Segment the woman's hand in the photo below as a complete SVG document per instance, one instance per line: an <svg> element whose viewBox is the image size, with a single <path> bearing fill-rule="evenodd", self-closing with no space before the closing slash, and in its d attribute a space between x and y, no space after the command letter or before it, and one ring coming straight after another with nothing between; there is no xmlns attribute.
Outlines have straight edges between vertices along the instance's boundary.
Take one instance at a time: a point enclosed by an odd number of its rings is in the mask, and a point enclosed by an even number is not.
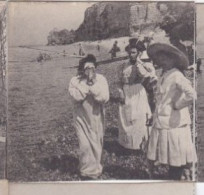
<svg viewBox="0 0 204 195"><path fill-rule="evenodd" d="M120 103L124 104L125 102L125 97L124 93L122 89L118 88L119 93L119 97Z"/></svg>
<svg viewBox="0 0 204 195"><path fill-rule="evenodd" d="M172 105L173 110L179 110L179 109L176 104L176 103L175 101Z"/></svg>
<svg viewBox="0 0 204 195"><path fill-rule="evenodd" d="M147 126L152 126L153 124L153 117L152 116L149 118L147 118L146 125Z"/></svg>
<svg viewBox="0 0 204 195"><path fill-rule="evenodd" d="M88 68L85 70L85 74L87 79L87 85L91 86L95 84L96 80L96 77L95 68Z"/></svg>

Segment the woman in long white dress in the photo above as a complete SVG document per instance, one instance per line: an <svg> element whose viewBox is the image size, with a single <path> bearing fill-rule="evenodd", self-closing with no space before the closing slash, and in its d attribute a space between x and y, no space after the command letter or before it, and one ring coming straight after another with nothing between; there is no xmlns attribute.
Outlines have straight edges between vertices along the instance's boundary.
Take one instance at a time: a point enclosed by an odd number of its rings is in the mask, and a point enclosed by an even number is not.
<svg viewBox="0 0 204 195"><path fill-rule="evenodd" d="M103 143L104 129L104 105L109 99L109 89L108 84L104 76L100 74L95 73L96 61L95 57L90 54L87 57L83 58L80 64L78 71L78 75L72 78L69 85L69 92L73 100L74 110L74 125L77 133L79 144L79 164L80 174L83 179L96 179L101 175L102 171L101 159Z"/></svg>
<svg viewBox="0 0 204 195"><path fill-rule="evenodd" d="M138 150L143 149L143 147L148 138L147 120L150 120L152 114L149 105L146 91L142 84L144 78L151 77L153 71L154 73L154 68L152 64L148 63L143 63L138 59L138 55L141 53L144 48L141 42L138 42L138 40L133 38L128 42L130 43L126 48L127 53L128 51L129 57L129 61L123 64L119 69L119 77L120 81L119 92L120 96L119 113L119 144L125 148L133 150Z"/></svg>

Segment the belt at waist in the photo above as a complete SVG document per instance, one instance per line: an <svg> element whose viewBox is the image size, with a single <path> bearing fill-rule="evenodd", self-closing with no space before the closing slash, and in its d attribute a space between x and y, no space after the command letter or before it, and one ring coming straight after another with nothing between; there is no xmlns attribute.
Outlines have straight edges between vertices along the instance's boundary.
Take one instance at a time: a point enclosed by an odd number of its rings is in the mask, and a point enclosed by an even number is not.
<svg viewBox="0 0 204 195"><path fill-rule="evenodd" d="M174 129L187 127L188 125L189 124L185 124L177 127L167 129L155 127L156 129L161 130L169 130Z"/></svg>

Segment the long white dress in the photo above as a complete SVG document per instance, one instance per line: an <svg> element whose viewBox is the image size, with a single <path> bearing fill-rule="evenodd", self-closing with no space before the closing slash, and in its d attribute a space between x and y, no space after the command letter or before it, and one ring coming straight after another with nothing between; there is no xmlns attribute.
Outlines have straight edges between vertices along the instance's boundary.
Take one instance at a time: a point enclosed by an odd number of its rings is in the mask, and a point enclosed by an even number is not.
<svg viewBox="0 0 204 195"><path fill-rule="evenodd" d="M73 99L74 111L74 124L77 134L79 142L79 166L81 176L86 176L94 178L98 177L102 171L101 159L103 142L104 130L104 105L109 99L109 91L108 84L105 78L101 74L96 74L96 83L92 86L88 86L85 80L81 80L79 76L73 77L70 82L69 89L70 94Z"/></svg>
<svg viewBox="0 0 204 195"><path fill-rule="evenodd" d="M180 166L185 165L188 163L196 162L197 159L195 151L195 147L192 141L191 130L190 128L191 120L188 106L183 106L188 104L186 103L192 100L196 97L195 92L191 85L189 80L178 70L175 68L166 72L160 79L158 83L157 98L157 102L152 131L150 137L147 157L151 160L156 160L162 164L168 164L172 166ZM176 104L177 107L182 109L174 110L173 108L173 104Z"/></svg>
<svg viewBox="0 0 204 195"><path fill-rule="evenodd" d="M146 125L147 117L150 118L151 116L151 112L150 107L148 101L147 94L145 89L141 83L143 78L150 75L144 68L140 69L136 68L136 65L131 65L128 61L127 63L123 64L119 71L119 76L121 80L122 85L122 89L121 89L124 94L125 98L125 102L119 105L119 139L118 137L119 144L128 149L141 149L143 141L147 140L148 136L147 127Z"/></svg>

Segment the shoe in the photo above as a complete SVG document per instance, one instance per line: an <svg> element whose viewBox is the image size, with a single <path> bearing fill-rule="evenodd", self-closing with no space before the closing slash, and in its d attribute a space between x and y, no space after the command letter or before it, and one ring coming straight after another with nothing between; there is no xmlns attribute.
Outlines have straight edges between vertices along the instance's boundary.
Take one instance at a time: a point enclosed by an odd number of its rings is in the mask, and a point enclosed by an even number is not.
<svg viewBox="0 0 204 195"><path fill-rule="evenodd" d="M80 179L83 181L96 180L99 178L95 178L87 176L80 176Z"/></svg>

